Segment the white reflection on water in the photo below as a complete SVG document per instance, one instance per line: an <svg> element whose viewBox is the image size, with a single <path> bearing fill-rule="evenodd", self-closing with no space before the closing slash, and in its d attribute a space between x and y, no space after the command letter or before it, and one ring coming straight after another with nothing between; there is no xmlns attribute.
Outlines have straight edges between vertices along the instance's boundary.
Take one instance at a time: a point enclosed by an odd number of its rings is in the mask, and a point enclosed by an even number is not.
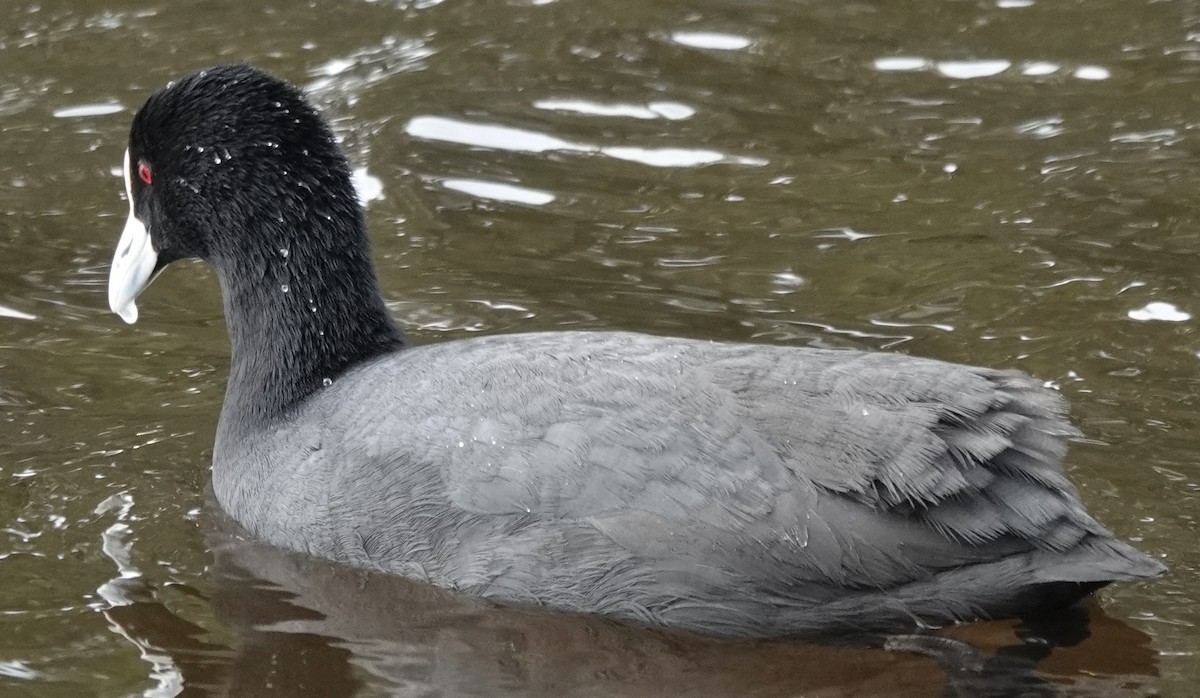
<svg viewBox="0 0 1200 698"><path fill-rule="evenodd" d="M838 228L819 231L814 236L818 238L839 238L851 241L856 241L880 236L880 233L870 233L857 231L847 227Z"/></svg>
<svg viewBox="0 0 1200 698"><path fill-rule="evenodd" d="M32 320L36 319L36 315L29 314L15 309L0 305L0 317L3 317L26 320Z"/></svg>
<svg viewBox="0 0 1200 698"><path fill-rule="evenodd" d="M1062 117L1055 116L1031 120L1018 125L1015 129L1019 134L1026 135L1039 139L1050 138L1060 135L1064 130Z"/></svg>
<svg viewBox="0 0 1200 698"><path fill-rule="evenodd" d="M876 70L883 72L903 72L924 71L932 68L941 75L956 79L970 79L998 75L1011 67L1011 61L1000 59L956 61L942 61L938 62L925 58L914 56L892 56L876 58L873 63Z"/></svg>
<svg viewBox="0 0 1200 698"><path fill-rule="evenodd" d="M1076 68L1073 72L1074 77L1085 80L1107 80L1111 75L1110 71L1102 66L1088 65L1084 65Z"/></svg>
<svg viewBox="0 0 1200 698"><path fill-rule="evenodd" d="M955 329L954 325L946 323L930 323L908 322L872 318L868 321L873 325L881 327L896 328L918 328L925 327L947 332L953 332Z"/></svg>
<svg viewBox="0 0 1200 698"><path fill-rule="evenodd" d="M383 184L380 179L370 174L365 167L354 169L351 176L352 182L360 203L365 206L371 201L383 199Z"/></svg>
<svg viewBox="0 0 1200 698"><path fill-rule="evenodd" d="M335 58L322 65L315 68L312 72L317 75L333 76L342 73L354 65L354 61L342 58Z"/></svg>
<svg viewBox="0 0 1200 698"><path fill-rule="evenodd" d="M315 96L320 103L333 97L339 97L349 104L354 104L367 89L400 73L420 69L434 52L426 44L424 40L392 36L384 38L379 44L357 50L343 57L332 59L310 70L315 79L306 86L306 91Z"/></svg>
<svg viewBox="0 0 1200 698"><path fill-rule="evenodd" d="M638 119L656 119L681 120L689 118L695 114L695 110L687 105L670 102L653 102L643 105L620 103L598 103L580 99L570 100L557 100L549 99L536 101L533 106L539 109L572 112L596 116L628 117Z"/></svg>
<svg viewBox="0 0 1200 698"><path fill-rule="evenodd" d="M618 159L636 162L658 167L692 167L720 162L725 159L724 155L716 151L688 149L651 149L635 147L610 147L602 149L605 154Z"/></svg>
<svg viewBox="0 0 1200 698"><path fill-rule="evenodd" d="M772 279L776 288L771 291L772 294L780 295L784 295L792 293L797 289L805 285L807 281L801 276L790 269L786 271L777 273L772 276Z"/></svg>
<svg viewBox="0 0 1200 698"><path fill-rule="evenodd" d="M0 677L4 677L27 681L37 680L43 678L43 674L29 667L26 662L18 660L11 660L9 661L0 661Z"/></svg>
<svg viewBox="0 0 1200 698"><path fill-rule="evenodd" d="M130 522L138 519L130 514L135 502L128 492L120 492L110 496L97 505L93 513L98 516L115 513L116 521L101 534L103 552L117 566L117 575L99 586L95 592L104 604L98 606L109 622L109 629L133 645L137 650L141 659L151 665L150 677L156 685L142 694L151 698L166 698L183 693L183 674L171 655L137 633L132 633L111 615L114 609L136 605L151 592L142 574L134 562L133 549L135 538Z"/></svg>
<svg viewBox="0 0 1200 698"><path fill-rule="evenodd" d="M100 116L118 113L124 110L124 106L118 103L100 103L98 104L88 104L80 105L58 109L52 112L53 116L57 118L67 118Z"/></svg>
<svg viewBox="0 0 1200 698"><path fill-rule="evenodd" d="M1138 144L1153 143L1165 146L1175 145L1181 141L1182 137L1176 129L1172 128L1163 129L1141 132L1122 132L1112 135L1109 140L1113 143L1119 143Z"/></svg>
<svg viewBox="0 0 1200 698"><path fill-rule="evenodd" d="M534 131L490 124L480 124L442 117L420 116L411 119L405 127L406 133L416 138L510 151L539 153L550 151L562 151L601 154L617 159L636 162L655 167L690 167L719 163L759 166L767 165L767 161L759 158L731 155L707 149L672 148L648 148L625 146L602 146L568 141Z"/></svg>
<svg viewBox="0 0 1200 698"><path fill-rule="evenodd" d="M679 44L695 48L718 50L740 50L748 47L753 43L750 39L743 36L725 33L713 32L673 32L670 36L671 40Z"/></svg>
<svg viewBox="0 0 1200 698"><path fill-rule="evenodd" d="M521 203L533 205L544 205L554 201L555 197L552 193L545 191L508 184L470 179L448 179L442 181L442 185L447 188L481 198L507 202Z"/></svg>
<svg viewBox="0 0 1200 698"><path fill-rule="evenodd" d="M410 135L427 140L448 141L465 145L520 152L572 151L593 152L598 149L594 146L572 143L552 136L532 131L510 127L466 122L442 117L418 116L409 121L404 130Z"/></svg>
<svg viewBox="0 0 1200 698"><path fill-rule="evenodd" d="M958 61L937 61L917 56L887 56L874 59L873 65L876 70L882 72L918 72L932 69L942 76L954 79L973 79L998 75L1010 69L1013 65L1011 61L1004 59L989 59ZM1020 74L1030 77L1039 77L1051 75L1060 71L1063 67L1058 64L1046 61L1029 61L1021 64ZM1111 78L1111 71L1103 66L1095 65L1080 65L1072 70L1071 75L1077 79L1093 81L1104 80Z"/></svg>
<svg viewBox="0 0 1200 698"><path fill-rule="evenodd" d="M944 61L937 63L937 71L944 76L956 79L972 79L997 75L1007 70L1011 65L1010 60L995 60L951 61Z"/></svg>
<svg viewBox="0 0 1200 698"><path fill-rule="evenodd" d="M113 606L132 603L118 581L140 578L142 574L133 561L132 550L132 530L128 523L131 519L130 515L134 502L132 496L125 491L110 496L97 505L93 513L97 516L115 512L117 521L106 529L102 534L102 550L116 565L119 575L114 579L104 583L97 590L98 594Z"/></svg>
<svg viewBox="0 0 1200 698"><path fill-rule="evenodd" d="M1060 66L1054 63L1043 61L1032 61L1024 64L1021 70L1022 74L1028 76L1043 76L1052 74L1060 70Z"/></svg>
<svg viewBox="0 0 1200 698"><path fill-rule="evenodd" d="M1135 321L1153 321L1182 322L1191 319L1191 314L1180 310L1174 304L1158 301L1149 303L1141 308L1128 311L1127 316Z"/></svg>
<svg viewBox="0 0 1200 698"><path fill-rule="evenodd" d="M896 56L892 57L883 57L875 59L874 65L877 70L886 72L897 71L914 71L923 70L932 67L933 63L927 59L918 57L902 56Z"/></svg>

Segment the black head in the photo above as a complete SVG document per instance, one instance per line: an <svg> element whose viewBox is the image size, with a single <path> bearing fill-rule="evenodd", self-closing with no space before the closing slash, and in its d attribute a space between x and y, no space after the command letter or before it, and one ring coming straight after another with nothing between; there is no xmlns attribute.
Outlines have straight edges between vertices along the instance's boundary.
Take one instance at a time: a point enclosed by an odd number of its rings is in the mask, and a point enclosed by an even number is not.
<svg viewBox="0 0 1200 698"><path fill-rule="evenodd" d="M130 212L114 258L109 285L109 306L129 323L138 319L134 301L158 271L174 260L191 257L206 259L217 271L231 343L230 379L221 419L221 434L242 434L279 416L357 364L404 347L404 341L383 300L371 261L362 208L355 196L348 165L329 128L293 86L246 65L232 65L198 71L153 94L134 117L124 168Z"/></svg>
<svg viewBox="0 0 1200 698"><path fill-rule="evenodd" d="M203 258L220 269L224 257L235 254L243 265L278 252L290 231L311 229L312 219L348 221L361 229L362 214L354 194L348 164L327 125L294 86L247 65L223 65L200 70L154 93L134 117L124 168L131 212L116 253L110 285L110 306L130 323L137 319L133 300L161 268L178 259Z"/></svg>

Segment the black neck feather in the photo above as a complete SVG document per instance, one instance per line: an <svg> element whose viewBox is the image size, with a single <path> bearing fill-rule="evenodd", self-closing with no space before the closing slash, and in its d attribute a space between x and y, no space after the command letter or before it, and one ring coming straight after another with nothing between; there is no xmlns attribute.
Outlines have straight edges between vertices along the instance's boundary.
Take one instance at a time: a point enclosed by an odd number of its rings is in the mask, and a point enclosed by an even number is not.
<svg viewBox="0 0 1200 698"><path fill-rule="evenodd" d="M295 208L277 207L267 209L246 224L251 228L242 238L252 249L233 249L211 260L220 279L232 350L230 375L222 415L221 431L231 436L272 422L358 364L404 347L404 339L383 301L371 259L361 211L356 202L348 202L340 212L306 201L293 200Z"/></svg>

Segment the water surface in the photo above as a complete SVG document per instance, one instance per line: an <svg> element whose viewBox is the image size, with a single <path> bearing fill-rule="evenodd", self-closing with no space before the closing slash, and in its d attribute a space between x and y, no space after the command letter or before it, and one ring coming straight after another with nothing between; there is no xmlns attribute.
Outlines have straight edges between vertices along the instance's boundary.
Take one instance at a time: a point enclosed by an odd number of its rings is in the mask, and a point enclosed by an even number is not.
<svg viewBox="0 0 1200 698"><path fill-rule="evenodd" d="M1188 695L1200 679L1196 534L1200 280L1196 181L1200 12L1193 2L999 0L995 2L878 3L578 1L265 2L4 4L0 17L0 694L27 695L417 695L916 695L994 692ZM198 66L246 59L303 85L333 122L361 175L383 285L391 306L416 342L439 342L475 334L570 328L620 329L714 339L887 350L1031 372L1063 391L1087 440L1074 446L1067 465L1095 516L1172 567L1165 580L1106 589L1085 625L1067 617L1036 627L996 622L952 631L971 653L947 656L782 644L718 642L579 619L486 607L421 587L288 556L241 539L206 502L207 465L229 357L216 282L203 265L177 265L141 298L142 322L129 328L107 311L103 282L125 211L118 172L130 115L153 88ZM1023 637L1054 638L1041 653Z"/></svg>

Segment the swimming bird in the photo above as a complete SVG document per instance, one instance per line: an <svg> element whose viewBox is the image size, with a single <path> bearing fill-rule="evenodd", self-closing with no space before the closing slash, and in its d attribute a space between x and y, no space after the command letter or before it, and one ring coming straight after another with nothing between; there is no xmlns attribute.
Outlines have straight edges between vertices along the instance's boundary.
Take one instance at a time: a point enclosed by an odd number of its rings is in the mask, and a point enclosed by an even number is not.
<svg viewBox="0 0 1200 698"><path fill-rule="evenodd" d="M276 546L495 600L729 636L802 637L832 632L885 631L1024 614L1069 604L1113 581L1155 578L1165 567L1114 536L1086 512L1061 465L1073 429L1060 396L1025 374L886 353L691 340L615 331L565 331L489 336L418 346L408 343L383 302L348 164L329 127L296 87L248 65L222 65L193 73L153 93L133 118L123 170L130 211L112 262L109 306L129 323L137 320L136 298L164 267L179 259L202 258L217 272L231 347L231 365L212 458L213 489L220 505L252 534Z"/></svg>

